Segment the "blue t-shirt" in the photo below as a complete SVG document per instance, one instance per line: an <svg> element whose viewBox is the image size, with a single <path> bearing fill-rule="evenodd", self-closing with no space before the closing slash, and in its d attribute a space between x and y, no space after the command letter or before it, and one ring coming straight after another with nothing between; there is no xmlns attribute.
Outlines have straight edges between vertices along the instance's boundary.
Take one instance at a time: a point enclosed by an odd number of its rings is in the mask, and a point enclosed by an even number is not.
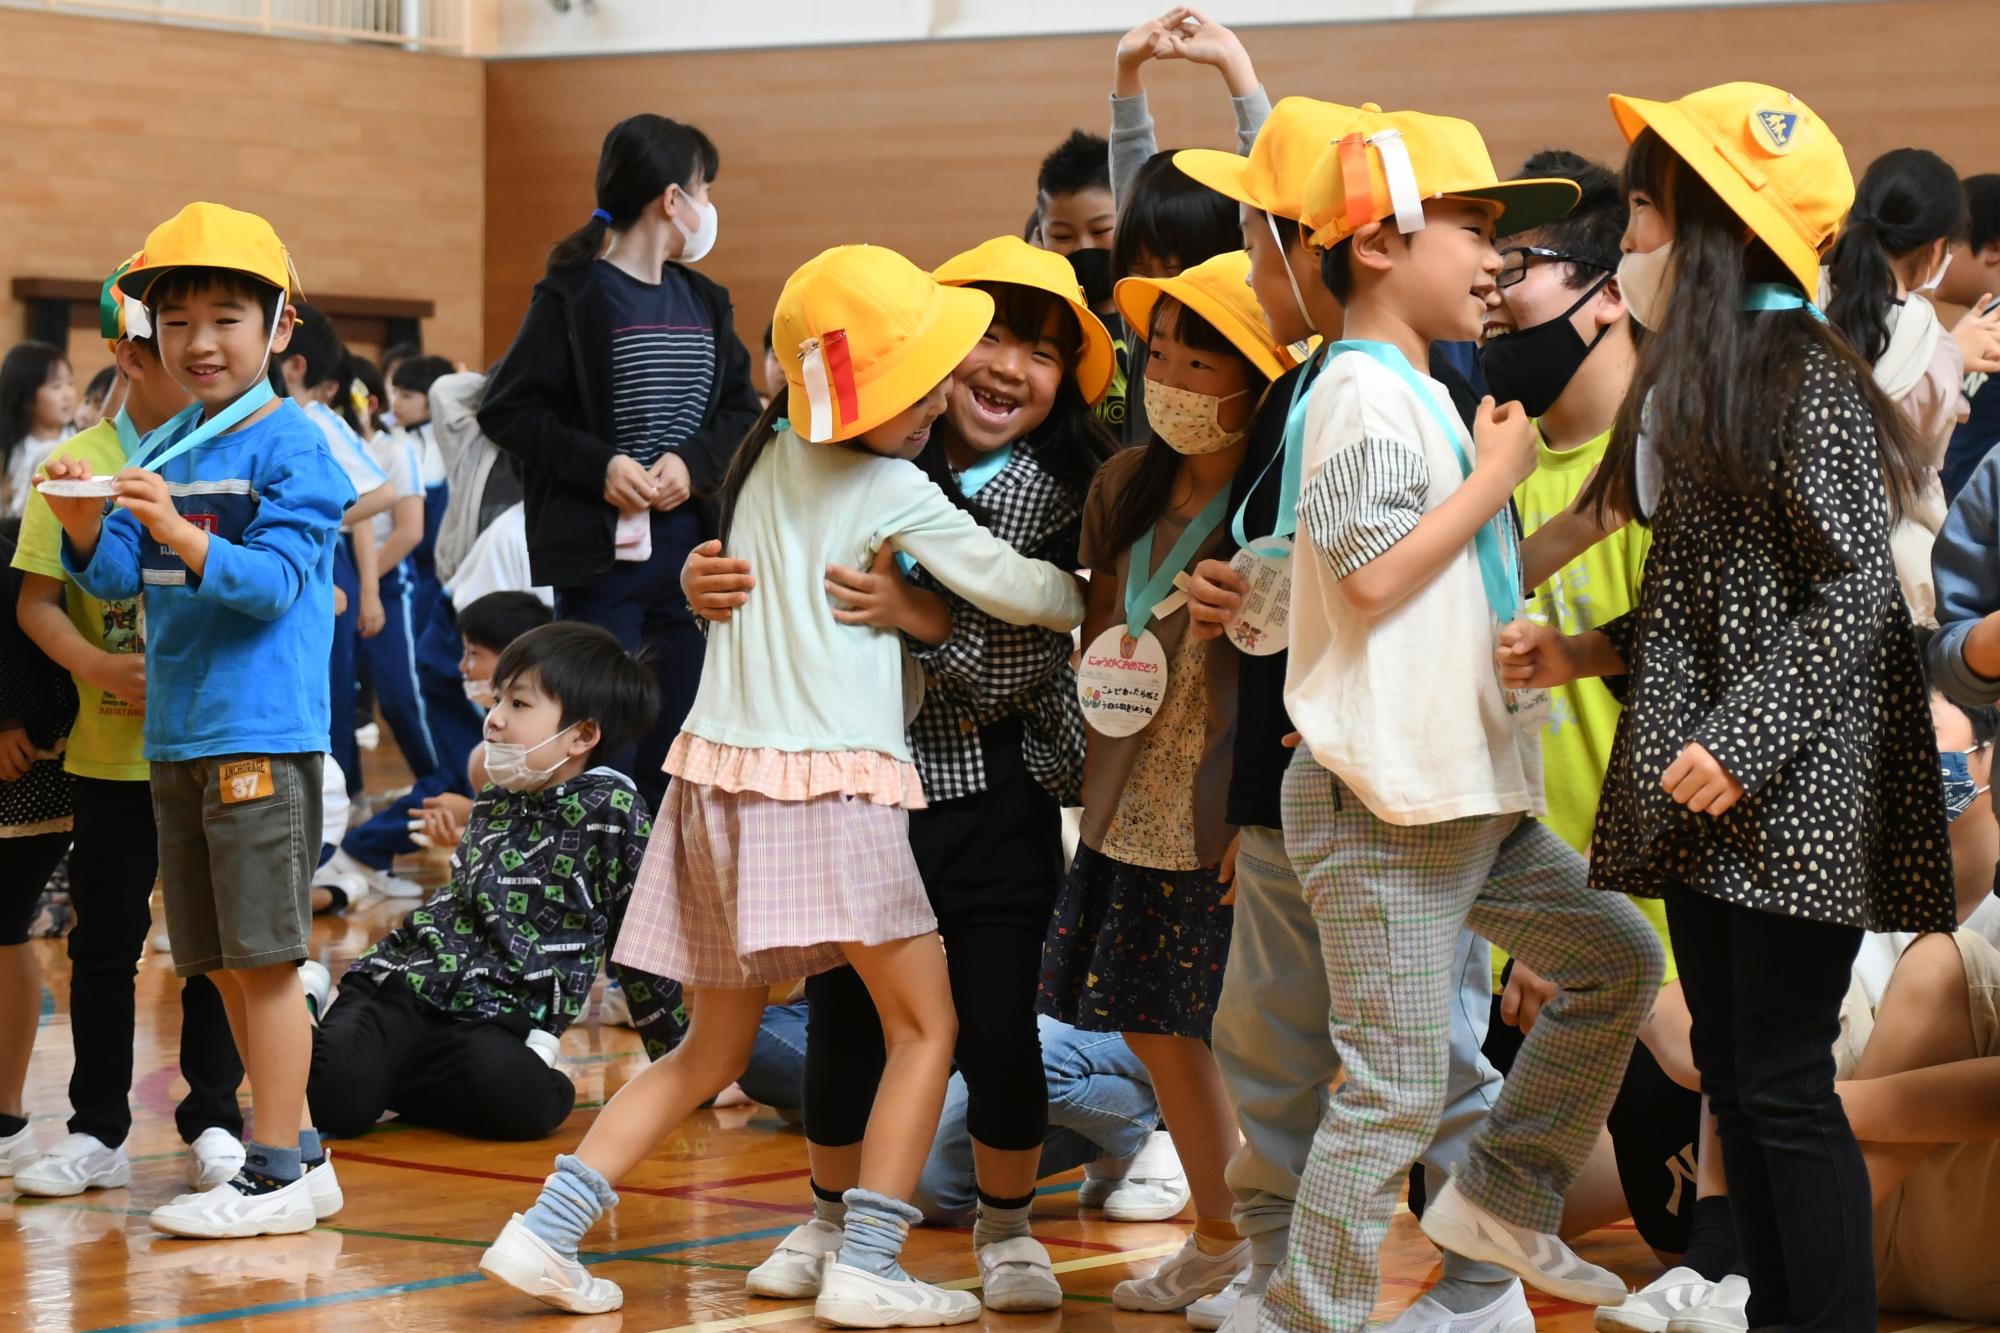
<svg viewBox="0 0 2000 1333"><path fill-rule="evenodd" d="M614 446L648 468L670 449L677 449L698 432L705 417L716 373L716 334L707 309L678 268L668 264L658 285L641 282L605 260L593 264L610 322Z"/></svg>
<svg viewBox="0 0 2000 1333"><path fill-rule="evenodd" d="M286 400L266 417L169 460L159 469L180 514L211 537L203 575L196 576L172 550L153 540L129 511L117 510L108 517L90 563L80 568L65 536L62 563L80 587L101 600L145 596L148 693L143 750L150 761L176 761L217 755L318 753L329 748L333 553L342 515L357 497L321 431L296 405Z"/></svg>

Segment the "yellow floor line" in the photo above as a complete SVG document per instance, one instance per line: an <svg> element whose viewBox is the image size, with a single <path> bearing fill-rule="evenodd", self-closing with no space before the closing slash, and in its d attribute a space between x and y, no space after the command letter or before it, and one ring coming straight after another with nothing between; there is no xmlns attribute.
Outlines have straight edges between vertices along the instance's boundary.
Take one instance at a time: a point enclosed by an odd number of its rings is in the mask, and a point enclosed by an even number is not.
<svg viewBox="0 0 2000 1333"><path fill-rule="evenodd" d="M655 1331L655 1333L728 1333L732 1330L747 1329L812 1317L812 1304L801 1304L779 1309L694 1323ZM1177 1243L1115 1253L1099 1254L1053 1264L1053 1272L1061 1274L1164 1257L1177 1251L1181 1246ZM936 1284L948 1290L962 1290L975 1287L980 1283L976 1276Z"/></svg>

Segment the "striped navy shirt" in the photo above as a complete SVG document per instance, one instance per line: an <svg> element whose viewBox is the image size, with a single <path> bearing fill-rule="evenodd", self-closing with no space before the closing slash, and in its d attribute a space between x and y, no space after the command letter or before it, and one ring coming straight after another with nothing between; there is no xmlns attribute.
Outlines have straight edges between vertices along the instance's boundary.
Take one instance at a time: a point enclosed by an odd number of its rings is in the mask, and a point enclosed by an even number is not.
<svg viewBox="0 0 2000 1333"><path fill-rule="evenodd" d="M706 309L678 268L669 264L658 284L643 283L602 259L595 266L611 322L613 429L615 447L648 468L670 449L677 449L700 430L716 376L716 336Z"/></svg>

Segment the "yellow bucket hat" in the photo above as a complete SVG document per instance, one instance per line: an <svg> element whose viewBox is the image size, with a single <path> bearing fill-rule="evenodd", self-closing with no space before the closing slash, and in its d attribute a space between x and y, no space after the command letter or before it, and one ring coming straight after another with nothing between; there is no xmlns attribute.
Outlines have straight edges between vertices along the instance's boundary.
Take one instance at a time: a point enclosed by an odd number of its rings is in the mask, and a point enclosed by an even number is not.
<svg viewBox="0 0 2000 1333"><path fill-rule="evenodd" d="M151 231L141 252L118 280L118 288L124 294L144 302L148 290L162 274L178 267L210 267L244 272L298 299L303 293L290 255L269 223L260 216L208 202L194 202Z"/></svg>
<svg viewBox="0 0 2000 1333"><path fill-rule="evenodd" d="M1114 300L1118 310L1136 332L1150 334L1152 316L1161 297L1171 297L1206 320L1269 379L1275 379L1296 363L1287 348L1277 344L1248 283L1250 260L1245 251L1223 253L1169 278L1128 277L1115 285Z"/></svg>
<svg viewBox="0 0 2000 1333"><path fill-rule="evenodd" d="M1291 95L1273 106L1247 156L1219 150L1193 149L1178 151L1172 160L1178 170L1221 194L1279 218L1296 220L1303 216L1305 189L1315 163L1326 146L1346 133L1359 111L1352 107Z"/></svg>
<svg viewBox="0 0 2000 1333"><path fill-rule="evenodd" d="M850 440L899 415L946 379L986 332L995 309L992 297L980 290L943 286L900 254L884 247L850 245L828 249L793 272L780 295L773 321L772 345L787 378L789 419L814 443Z"/></svg>
<svg viewBox="0 0 2000 1333"><path fill-rule="evenodd" d="M1340 137L1320 154L1305 188L1302 221L1315 248L1329 249L1370 223L1395 217L1399 231L1408 234L1423 228L1422 202L1448 196L1487 200L1501 205L1495 234L1506 235L1543 225L1569 212L1581 195L1576 182L1560 179L1499 180L1478 129L1465 120L1416 112L1387 113L1369 102Z"/></svg>
<svg viewBox="0 0 2000 1333"><path fill-rule="evenodd" d="M1736 82L1700 90L1669 103L1612 94L1609 101L1619 127L1629 143L1650 127L1795 274L1808 297L1818 290L1820 259L1834 242L1855 195L1853 179L1841 145L1821 119L1792 94L1764 84Z"/></svg>
<svg viewBox="0 0 2000 1333"><path fill-rule="evenodd" d="M1110 334L1084 301L1074 268L1064 256L1028 244L1017 236L1000 236L951 258L935 270L932 276L940 284L958 288L979 283L1007 283L1046 291L1066 301L1082 330L1082 349L1073 373L1086 403L1096 404L1109 388L1115 368L1115 350Z"/></svg>

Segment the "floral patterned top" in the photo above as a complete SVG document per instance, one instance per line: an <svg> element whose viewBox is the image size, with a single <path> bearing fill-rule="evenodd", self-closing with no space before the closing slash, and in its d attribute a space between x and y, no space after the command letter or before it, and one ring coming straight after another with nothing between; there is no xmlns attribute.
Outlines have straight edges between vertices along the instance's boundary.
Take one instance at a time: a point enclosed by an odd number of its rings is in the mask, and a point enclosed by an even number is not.
<svg viewBox="0 0 2000 1333"><path fill-rule="evenodd" d="M1817 349L1803 366L1787 419L1783 456L1758 497L1726 495L1670 475L1653 518L1653 540L1637 609L1602 626L1627 662L1626 701L1603 790L1589 870L1593 887L1658 897L1669 879L1741 906L1877 931L1954 929L1953 880L1939 765L1919 650L1894 568L1874 420L1850 369ZM1690 740L1702 744L1745 788L1745 797L1722 817L1687 812L1661 787L1661 776Z"/></svg>

